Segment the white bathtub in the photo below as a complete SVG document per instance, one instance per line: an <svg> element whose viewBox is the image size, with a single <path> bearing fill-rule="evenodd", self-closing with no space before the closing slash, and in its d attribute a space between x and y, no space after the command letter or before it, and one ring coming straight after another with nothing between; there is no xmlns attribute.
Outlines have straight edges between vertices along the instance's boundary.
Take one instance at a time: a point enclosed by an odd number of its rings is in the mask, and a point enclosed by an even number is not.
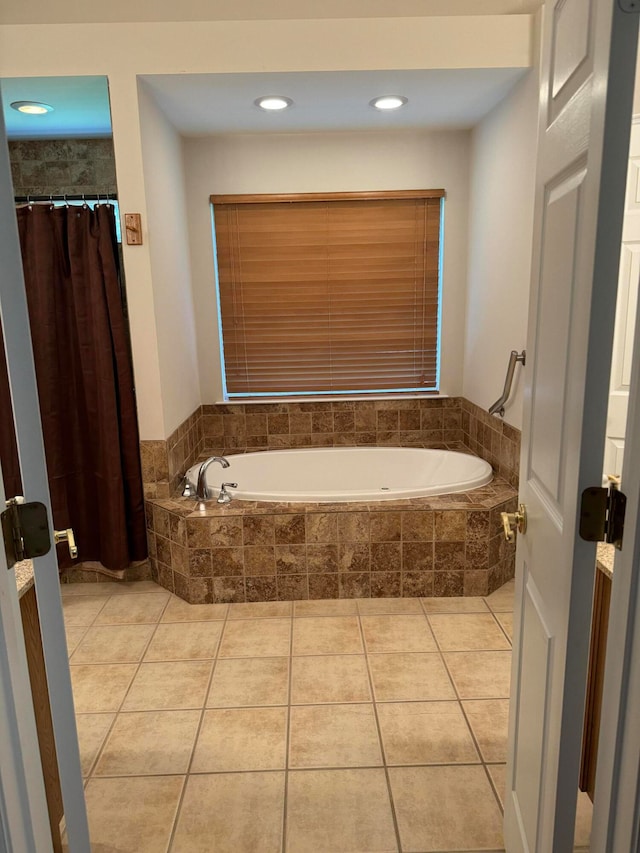
<svg viewBox="0 0 640 853"><path fill-rule="evenodd" d="M492 479L492 467L481 458L458 452L430 449L373 447L353 448L332 447L247 453L227 456L231 467L224 469L217 463L210 464L207 473L207 483L213 495L217 496L222 482L237 482L237 488L227 489L234 498L245 500L291 502L335 502L391 500L461 492L483 486ZM195 487L199 466L194 466L186 473L190 483Z"/></svg>

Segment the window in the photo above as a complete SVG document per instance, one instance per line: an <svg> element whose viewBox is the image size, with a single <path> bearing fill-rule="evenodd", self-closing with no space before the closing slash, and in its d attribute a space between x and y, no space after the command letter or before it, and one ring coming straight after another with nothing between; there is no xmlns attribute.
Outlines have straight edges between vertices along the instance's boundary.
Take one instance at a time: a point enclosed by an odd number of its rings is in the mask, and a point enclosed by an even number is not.
<svg viewBox="0 0 640 853"><path fill-rule="evenodd" d="M227 397L438 390L440 238L444 190L382 192L378 193L345 193L284 196L212 196L217 260L219 302Z"/></svg>

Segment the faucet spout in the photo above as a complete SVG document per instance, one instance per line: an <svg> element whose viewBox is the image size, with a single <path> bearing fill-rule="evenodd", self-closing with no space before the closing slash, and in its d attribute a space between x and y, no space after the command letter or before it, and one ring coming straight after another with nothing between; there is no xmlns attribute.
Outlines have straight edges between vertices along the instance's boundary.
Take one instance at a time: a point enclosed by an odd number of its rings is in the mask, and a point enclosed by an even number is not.
<svg viewBox="0 0 640 853"><path fill-rule="evenodd" d="M196 499L201 500L206 500L211 497L206 482L206 473L209 466L215 462L219 463L223 469L230 467L230 464L226 458L222 456L212 456L203 462L200 467L198 473L196 492Z"/></svg>

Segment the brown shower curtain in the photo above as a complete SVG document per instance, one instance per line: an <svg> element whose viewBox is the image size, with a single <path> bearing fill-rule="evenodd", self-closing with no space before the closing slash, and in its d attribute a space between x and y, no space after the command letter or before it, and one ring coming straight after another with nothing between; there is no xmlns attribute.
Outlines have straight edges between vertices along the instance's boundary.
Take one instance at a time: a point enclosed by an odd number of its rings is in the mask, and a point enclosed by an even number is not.
<svg viewBox="0 0 640 853"><path fill-rule="evenodd" d="M73 527L81 561L97 561L110 570L120 570L147 556L139 443L132 370L120 293L114 211L112 206L54 208L36 205L17 209L17 214L54 522L57 529ZM0 411L3 420L9 411L7 385L0 372ZM0 432L3 467L12 454L3 428ZM59 547L60 565L71 565L66 551Z"/></svg>

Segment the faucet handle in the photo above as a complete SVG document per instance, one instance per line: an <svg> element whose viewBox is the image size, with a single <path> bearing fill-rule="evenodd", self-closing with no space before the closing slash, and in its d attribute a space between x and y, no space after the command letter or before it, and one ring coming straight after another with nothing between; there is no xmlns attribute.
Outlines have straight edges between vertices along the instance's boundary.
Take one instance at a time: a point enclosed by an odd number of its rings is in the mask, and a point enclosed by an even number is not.
<svg viewBox="0 0 640 853"><path fill-rule="evenodd" d="M223 482L221 485L219 495L216 501L220 504L226 504L231 503L232 497L226 489L227 486L231 488L237 488L238 483L227 483Z"/></svg>
<svg viewBox="0 0 640 853"><path fill-rule="evenodd" d="M222 488L224 491L225 487L235 488L239 487L237 483L232 483L228 482L226 483L222 483Z"/></svg>

